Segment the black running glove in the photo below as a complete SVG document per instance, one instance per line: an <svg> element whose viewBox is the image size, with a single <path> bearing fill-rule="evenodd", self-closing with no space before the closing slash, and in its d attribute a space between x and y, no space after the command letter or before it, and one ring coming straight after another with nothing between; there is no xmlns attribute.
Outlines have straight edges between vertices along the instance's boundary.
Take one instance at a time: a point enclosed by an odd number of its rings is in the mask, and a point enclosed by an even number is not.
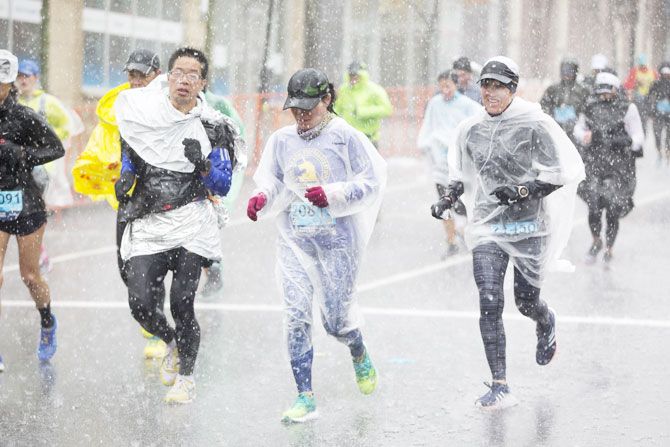
<svg viewBox="0 0 670 447"><path fill-rule="evenodd" d="M187 138L182 141L184 145L184 155L195 167L195 172L208 172L210 168L211 162L203 157L200 142L195 139Z"/></svg>
<svg viewBox="0 0 670 447"><path fill-rule="evenodd" d="M122 172L119 178L114 185L116 197L119 203L123 204L127 203L130 198L129 192L131 189L135 181L135 175L130 171Z"/></svg>
<svg viewBox="0 0 670 447"><path fill-rule="evenodd" d="M442 216L445 211L452 208L464 191L464 187L463 182L455 181L450 183L446 190L444 195L436 203L431 206L431 213L434 218L438 219L442 219Z"/></svg>

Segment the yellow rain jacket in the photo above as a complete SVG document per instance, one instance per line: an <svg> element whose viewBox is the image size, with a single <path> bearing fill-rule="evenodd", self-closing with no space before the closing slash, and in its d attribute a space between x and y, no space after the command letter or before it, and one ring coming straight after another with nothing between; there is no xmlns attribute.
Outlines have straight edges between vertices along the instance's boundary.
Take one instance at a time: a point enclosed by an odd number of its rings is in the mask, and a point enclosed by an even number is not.
<svg viewBox="0 0 670 447"><path fill-rule="evenodd" d="M129 88L129 83L125 83L107 92L99 101L96 110L99 121L93 130L84 150L77 159L72 170L75 191L90 197L94 200L100 200L105 199L115 210L119 207L115 196L114 185L120 174L121 162L120 136L116 122L114 106L117 97L120 92Z"/></svg>

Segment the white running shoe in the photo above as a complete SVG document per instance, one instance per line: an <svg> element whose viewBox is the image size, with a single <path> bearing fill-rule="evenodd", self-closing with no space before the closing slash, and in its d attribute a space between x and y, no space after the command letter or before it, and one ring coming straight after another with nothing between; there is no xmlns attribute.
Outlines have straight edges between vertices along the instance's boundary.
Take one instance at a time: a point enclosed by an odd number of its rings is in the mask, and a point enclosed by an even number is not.
<svg viewBox="0 0 670 447"><path fill-rule="evenodd" d="M196 398L196 390L194 381L191 375L189 379L188 377L180 375L177 375L173 385L164 398L164 402L170 404L183 404L190 403Z"/></svg>

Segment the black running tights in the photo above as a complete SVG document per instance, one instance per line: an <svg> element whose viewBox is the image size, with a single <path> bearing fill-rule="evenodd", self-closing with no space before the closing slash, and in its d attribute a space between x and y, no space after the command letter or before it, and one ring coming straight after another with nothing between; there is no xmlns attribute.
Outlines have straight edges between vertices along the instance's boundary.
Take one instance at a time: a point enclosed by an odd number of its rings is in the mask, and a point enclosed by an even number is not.
<svg viewBox="0 0 670 447"><path fill-rule="evenodd" d="M474 277L478 288L480 300L480 318L479 323L487 360L491 371L493 380L506 380L506 340L502 317L504 305L503 283L510 256L495 243L487 243L473 248L473 257ZM516 305L521 313L541 325L548 324L548 309L546 303L539 298L540 289L530 284L515 266L514 271L514 292ZM541 243L539 238L533 238L517 243L516 249L523 249L524 244L528 244L529 251L534 250L533 244Z"/></svg>
<svg viewBox="0 0 670 447"><path fill-rule="evenodd" d="M607 227L605 232L606 244L607 249L612 247L619 231L619 215L613 212L611 209L604 206L600 203L589 206L588 219L590 229L593 237L596 238L600 238L600 234L602 230L602 212L604 208L607 223Z"/></svg>
<svg viewBox="0 0 670 447"><path fill-rule="evenodd" d="M145 330L161 338L164 342L169 343L175 338L180 360L180 374L186 375L192 374L200 342L200 327L195 317L194 302L204 258L180 247L166 252L133 257L127 261L129 303L132 315ZM170 292L170 306L175 325L174 330L169 324L157 297L156 290L162 287L168 270L174 272Z"/></svg>

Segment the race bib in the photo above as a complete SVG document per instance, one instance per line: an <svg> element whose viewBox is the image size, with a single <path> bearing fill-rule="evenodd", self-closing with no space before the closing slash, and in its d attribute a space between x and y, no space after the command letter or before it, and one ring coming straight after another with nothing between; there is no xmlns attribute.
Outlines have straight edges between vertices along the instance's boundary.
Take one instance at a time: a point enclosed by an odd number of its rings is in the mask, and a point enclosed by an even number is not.
<svg viewBox="0 0 670 447"><path fill-rule="evenodd" d="M493 234L500 235L509 235L530 234L534 234L540 230L540 226L539 222L532 220L534 221L523 221L504 223L499 223L491 224L490 227Z"/></svg>
<svg viewBox="0 0 670 447"><path fill-rule="evenodd" d="M0 221L11 221L17 219L17 218L23 209L23 191L19 190L15 191L0 191Z"/></svg>
<svg viewBox="0 0 670 447"><path fill-rule="evenodd" d="M663 100L656 103L656 107L657 111L663 114L670 114L670 100L666 99Z"/></svg>
<svg viewBox="0 0 670 447"><path fill-rule="evenodd" d="M574 107L570 105L563 104L559 107L554 108L554 118L557 123L562 124L569 122L576 121L577 119L576 112Z"/></svg>
<svg viewBox="0 0 670 447"><path fill-rule="evenodd" d="M331 216L326 208L320 208L305 202L292 202L289 216L292 226L297 229L318 229L335 225L335 219Z"/></svg>

